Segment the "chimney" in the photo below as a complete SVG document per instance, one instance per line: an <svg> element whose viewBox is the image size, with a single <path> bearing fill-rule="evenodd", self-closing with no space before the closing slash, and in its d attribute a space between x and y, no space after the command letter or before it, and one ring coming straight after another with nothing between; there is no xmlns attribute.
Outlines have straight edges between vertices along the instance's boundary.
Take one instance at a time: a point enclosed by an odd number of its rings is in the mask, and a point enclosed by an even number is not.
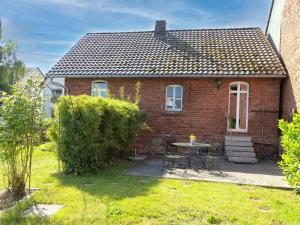
<svg viewBox="0 0 300 225"><path fill-rule="evenodd" d="M155 37L160 39L164 39L167 38L166 22L165 20L157 20L155 25L154 36Z"/></svg>

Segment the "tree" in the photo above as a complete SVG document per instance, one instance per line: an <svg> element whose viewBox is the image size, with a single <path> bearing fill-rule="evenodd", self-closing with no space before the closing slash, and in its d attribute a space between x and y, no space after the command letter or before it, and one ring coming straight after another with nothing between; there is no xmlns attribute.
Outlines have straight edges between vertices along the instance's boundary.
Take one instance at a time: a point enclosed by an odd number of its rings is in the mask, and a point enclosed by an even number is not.
<svg viewBox="0 0 300 225"><path fill-rule="evenodd" d="M288 182L293 186L300 189L300 113L296 113L293 118L293 121L289 123L283 120L279 120L279 127L282 132L281 143L285 151L282 156L282 160L279 164L284 173L287 177Z"/></svg>
<svg viewBox="0 0 300 225"><path fill-rule="evenodd" d="M25 69L23 63L18 59L17 58L17 46L15 42L11 40L6 41L3 39L1 25L1 20L0 22L0 91L2 91L6 92L9 94L13 93L12 92L12 85L24 75Z"/></svg>
<svg viewBox="0 0 300 225"><path fill-rule="evenodd" d="M3 103L0 109L1 120L0 123L0 159L3 164L6 182L7 182L7 187L11 190L14 197L18 198L26 194L26 184L28 180L30 185L32 155L34 147L39 141L40 137L40 133L45 124L42 106L43 104L43 100L41 94L43 87L43 82L30 79L25 83L13 85L12 94L1 99Z"/></svg>

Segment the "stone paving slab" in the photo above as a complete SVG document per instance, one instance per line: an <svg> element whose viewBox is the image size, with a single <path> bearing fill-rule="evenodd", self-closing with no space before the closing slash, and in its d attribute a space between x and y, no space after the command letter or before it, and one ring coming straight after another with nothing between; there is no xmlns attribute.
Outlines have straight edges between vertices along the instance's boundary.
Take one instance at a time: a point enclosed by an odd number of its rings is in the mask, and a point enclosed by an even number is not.
<svg viewBox="0 0 300 225"><path fill-rule="evenodd" d="M211 174L206 170L204 169L197 172L189 169L185 170L181 169L167 170L166 169L162 171L162 163L161 159L157 158L151 158L138 163L135 167L129 169L124 175L140 176L144 176L159 177L168 178L185 179L198 180L229 183L259 185L259 186L272 187L287 189L291 189L277 165L277 163L270 160L263 160L256 164L244 164L229 162L225 160L221 160L221 168L222 172L221 175L218 171Z"/></svg>
<svg viewBox="0 0 300 225"><path fill-rule="evenodd" d="M63 209L63 205L58 205L50 204L52 205L44 204L35 204L31 206L31 207L24 211L23 215L26 217L27 216L38 216L42 217L46 216L50 216L54 214L60 210L62 207Z"/></svg>

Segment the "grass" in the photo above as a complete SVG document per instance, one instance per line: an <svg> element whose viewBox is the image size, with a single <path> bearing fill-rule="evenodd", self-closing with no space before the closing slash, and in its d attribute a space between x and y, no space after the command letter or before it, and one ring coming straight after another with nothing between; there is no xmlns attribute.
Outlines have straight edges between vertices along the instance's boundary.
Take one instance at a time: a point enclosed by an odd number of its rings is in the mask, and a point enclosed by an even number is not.
<svg viewBox="0 0 300 225"><path fill-rule="evenodd" d="M281 224L300 224L300 196L291 191L272 189L247 185L241 185L207 182L139 177L123 176L123 172L134 164L124 161L94 175L76 177L59 174L57 162L53 153L37 150L34 155L32 186L40 188L29 201L21 203L15 209L5 212L0 219L0 224L105 224L244 224L270 224L274 225ZM49 218L21 218L21 213L26 207L34 203L63 204L64 208ZM0 189L4 188L2 181Z"/></svg>

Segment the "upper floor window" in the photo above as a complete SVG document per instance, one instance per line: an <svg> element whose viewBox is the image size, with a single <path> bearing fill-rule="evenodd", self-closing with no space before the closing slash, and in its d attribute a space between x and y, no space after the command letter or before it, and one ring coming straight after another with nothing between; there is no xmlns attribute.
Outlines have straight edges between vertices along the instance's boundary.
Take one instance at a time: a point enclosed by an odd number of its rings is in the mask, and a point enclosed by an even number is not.
<svg viewBox="0 0 300 225"><path fill-rule="evenodd" d="M247 131L248 127L248 113L249 91L249 87L248 83L242 82L234 82L230 84L229 97L228 118L228 130L233 131Z"/></svg>
<svg viewBox="0 0 300 225"><path fill-rule="evenodd" d="M183 87L180 85L168 85L166 89L166 102L165 106L166 110L171 111L182 111L183 99Z"/></svg>
<svg viewBox="0 0 300 225"><path fill-rule="evenodd" d="M101 81L95 81L97 82L93 82L92 87L92 96L103 97L107 97L107 82Z"/></svg>

